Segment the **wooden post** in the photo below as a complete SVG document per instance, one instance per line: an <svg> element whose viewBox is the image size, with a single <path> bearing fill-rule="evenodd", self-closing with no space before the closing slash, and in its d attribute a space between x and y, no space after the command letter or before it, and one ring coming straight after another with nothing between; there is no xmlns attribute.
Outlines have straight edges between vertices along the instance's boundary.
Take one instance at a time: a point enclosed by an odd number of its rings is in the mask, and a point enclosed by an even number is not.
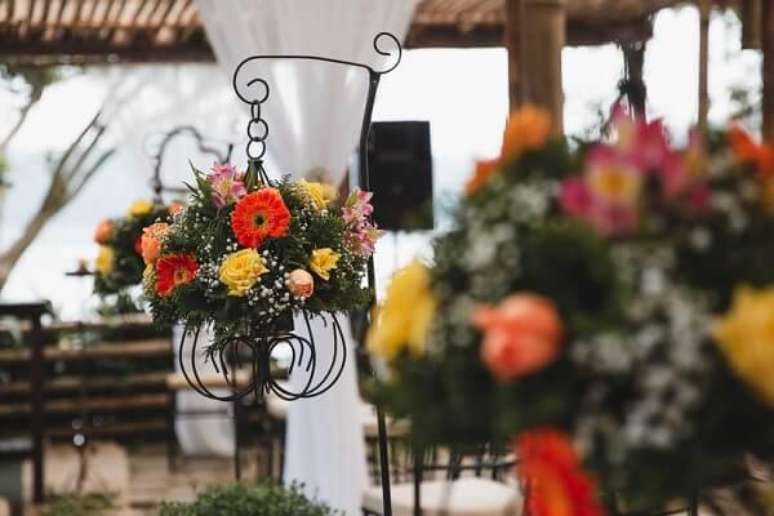
<svg viewBox="0 0 774 516"><path fill-rule="evenodd" d="M763 73L763 132L764 138L768 141L774 141L774 6L770 1L766 1L763 8L762 27Z"/></svg>
<svg viewBox="0 0 774 516"><path fill-rule="evenodd" d="M550 112L555 134L563 134L563 98L561 57L566 38L566 16L564 0L523 0L522 18L520 25L523 36L521 50L523 101L540 106Z"/></svg>
<svg viewBox="0 0 774 516"><path fill-rule="evenodd" d="M762 44L762 33L761 35L762 26L761 21L762 17L764 0L743 0L741 7L742 35L742 49L760 49Z"/></svg>
<svg viewBox="0 0 774 516"><path fill-rule="evenodd" d="M709 98L708 89L709 29L712 4L711 0L698 0L698 4L700 16L700 33L699 56L698 102L698 126L700 130L705 131L708 127Z"/></svg>
<svg viewBox="0 0 774 516"><path fill-rule="evenodd" d="M523 0L506 0L506 7L505 36L505 45L508 55L509 99L510 110L512 111L521 106L523 102L522 71L522 64L521 60L522 56L522 42L523 34L521 30L521 23L523 7Z"/></svg>

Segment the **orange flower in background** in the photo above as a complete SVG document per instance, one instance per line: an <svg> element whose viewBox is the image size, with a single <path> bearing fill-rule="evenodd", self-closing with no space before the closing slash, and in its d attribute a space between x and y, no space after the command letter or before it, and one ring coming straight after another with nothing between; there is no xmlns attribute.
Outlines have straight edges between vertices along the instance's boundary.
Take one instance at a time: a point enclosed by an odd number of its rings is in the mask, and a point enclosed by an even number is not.
<svg viewBox="0 0 774 516"><path fill-rule="evenodd" d="M493 375L500 381L505 382L538 371L554 360L559 353L563 330L563 324L555 307L551 300L540 296L529 294L515 294L502 301L498 307L481 306L473 314L473 324L485 334L481 348L482 360Z"/></svg>
<svg viewBox="0 0 774 516"><path fill-rule="evenodd" d="M231 225L238 242L244 247L257 248L268 238L278 238L287 234L290 223L290 213L278 190L271 188L264 188L245 196L240 199L231 215Z"/></svg>
<svg viewBox="0 0 774 516"><path fill-rule="evenodd" d="M755 166L757 171L764 179L774 177L774 146L767 144L759 144L743 129L738 126L732 126L727 133L727 141L738 161L742 164L751 165Z"/></svg>
<svg viewBox="0 0 774 516"><path fill-rule="evenodd" d="M109 220L102 220L97 226L94 236L94 241L98 244L102 245L106 245L109 241L112 233L113 227L113 223Z"/></svg>
<svg viewBox="0 0 774 516"><path fill-rule="evenodd" d="M537 107L528 105L512 113L508 121L504 132L501 156L502 161L519 158L525 151L540 149L544 146L551 132L551 118L548 112Z"/></svg>
<svg viewBox="0 0 774 516"><path fill-rule="evenodd" d="M198 264L193 256L189 254L173 254L158 258L156 262L156 291L159 296L163 297L167 297L173 294L177 287L191 282L195 279L198 269Z"/></svg>
<svg viewBox="0 0 774 516"><path fill-rule="evenodd" d="M182 202L177 201L174 201L168 206L168 210L170 214L174 216L183 210L185 206Z"/></svg>
<svg viewBox="0 0 774 516"><path fill-rule="evenodd" d="M466 183L466 190L469 195L473 193L486 184L499 167L499 160L489 160L477 161L473 177Z"/></svg>
<svg viewBox="0 0 774 516"><path fill-rule="evenodd" d="M142 254L142 234L135 239L133 246L134 251L139 255L141 256Z"/></svg>
<svg viewBox="0 0 774 516"><path fill-rule="evenodd" d="M518 471L519 478L526 489L526 514L530 516L604 516L604 510L596 497L596 484L583 469L568 436L558 430L550 428L542 428L523 433L515 441L516 454L519 460Z"/></svg>
<svg viewBox="0 0 774 516"><path fill-rule="evenodd" d="M727 141L738 161L742 163L753 163L757 161L760 151L760 147L747 132L737 125L733 125L729 130L727 134Z"/></svg>
<svg viewBox="0 0 774 516"><path fill-rule="evenodd" d="M159 223L155 223L143 229L143 233L141 237L141 253L143 260L146 265L154 263L159 255L162 240L169 230L169 224L161 222Z"/></svg>

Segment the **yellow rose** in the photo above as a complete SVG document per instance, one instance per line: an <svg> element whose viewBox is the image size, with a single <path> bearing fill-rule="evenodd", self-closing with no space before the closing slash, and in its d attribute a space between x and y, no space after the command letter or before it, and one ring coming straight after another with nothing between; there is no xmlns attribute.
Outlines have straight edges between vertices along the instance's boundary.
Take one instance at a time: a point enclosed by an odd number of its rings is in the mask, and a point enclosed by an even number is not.
<svg viewBox="0 0 774 516"><path fill-rule="evenodd" d="M748 287L740 287L736 290L730 312L720 319L715 321L713 328L713 335L718 346L724 354L735 374L749 384L769 405L774 406L774 287L758 290Z"/></svg>
<svg viewBox="0 0 774 516"><path fill-rule="evenodd" d="M427 335L436 309L436 300L430 288L429 270L422 263L416 261L396 273L387 290L385 302L377 309L367 337L368 351L373 355L391 362L403 349L407 349L417 357L425 352Z"/></svg>
<svg viewBox="0 0 774 516"><path fill-rule="evenodd" d="M144 200L138 200L131 204L129 210L129 216L136 217L141 217L150 213L153 209L153 205L150 201Z"/></svg>
<svg viewBox="0 0 774 516"><path fill-rule="evenodd" d="M115 258L114 250L108 246L100 246L98 254L95 262L95 266L98 273L104 276L109 274L113 271Z"/></svg>
<svg viewBox="0 0 774 516"><path fill-rule="evenodd" d="M219 268L219 280L228 287L228 295L232 296L241 297L245 296L247 292L258 280L261 275L268 272L263 259L257 251L253 249L244 249L228 255Z"/></svg>
<svg viewBox="0 0 774 516"><path fill-rule="evenodd" d="M305 180L299 180L297 183L311 202L316 208L321 210L326 208L329 202L335 199L336 195L335 189L330 185L318 182L309 182Z"/></svg>
<svg viewBox="0 0 774 516"><path fill-rule="evenodd" d="M321 278L327 282L330 278L330 271L336 268L340 255L329 248L322 248L313 251L309 264L310 269Z"/></svg>

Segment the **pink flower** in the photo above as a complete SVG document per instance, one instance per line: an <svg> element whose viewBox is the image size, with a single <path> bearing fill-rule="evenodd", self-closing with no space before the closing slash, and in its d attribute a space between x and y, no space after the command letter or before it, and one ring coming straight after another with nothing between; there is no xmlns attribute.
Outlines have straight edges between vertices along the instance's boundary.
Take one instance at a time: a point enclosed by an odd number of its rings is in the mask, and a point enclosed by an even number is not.
<svg viewBox="0 0 774 516"><path fill-rule="evenodd" d="M604 236L617 236L633 231L637 226L639 209L641 201L644 179L644 173L631 158L621 154L617 148L601 145L589 151L583 178L570 178L562 184L559 201L563 209L567 214L584 220Z"/></svg>
<svg viewBox="0 0 774 516"><path fill-rule="evenodd" d="M566 180L561 184L559 201L562 208L567 214L577 217L584 217L588 214L591 204L591 197L586 186L581 178L571 178Z"/></svg>
<svg viewBox="0 0 774 516"><path fill-rule="evenodd" d="M381 237L382 231L377 228L373 225L369 223L365 223L349 230L345 235L345 241L349 248L356 254L365 257L369 257L374 253L376 241Z"/></svg>
<svg viewBox="0 0 774 516"><path fill-rule="evenodd" d="M356 188L349 196L346 201L342 211L343 217L347 224L360 222L371 216L373 212L373 206L369 203L373 196L373 192L366 192Z"/></svg>
<svg viewBox="0 0 774 516"><path fill-rule="evenodd" d="M371 256L374 252L376 242L382 233L369 219L373 212L373 207L370 202L373 193L363 191L358 188L353 191L347 199L342 210L342 215L347 227L345 235L345 240L350 249L356 254L366 257Z"/></svg>
<svg viewBox="0 0 774 516"><path fill-rule="evenodd" d="M208 176L208 180L213 189L212 198L213 203L219 207L223 207L230 203L235 202L247 193L243 180L244 174L238 172L234 166L230 164L221 164L215 163L212 168Z"/></svg>

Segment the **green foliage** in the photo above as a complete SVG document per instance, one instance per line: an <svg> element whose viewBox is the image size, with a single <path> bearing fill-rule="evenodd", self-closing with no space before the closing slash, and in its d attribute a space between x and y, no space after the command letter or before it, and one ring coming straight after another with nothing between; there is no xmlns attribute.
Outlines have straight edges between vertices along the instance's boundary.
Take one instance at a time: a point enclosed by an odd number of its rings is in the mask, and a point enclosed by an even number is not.
<svg viewBox="0 0 774 516"><path fill-rule="evenodd" d="M67 494L53 496L42 513L43 516L107 516L114 507L113 502L113 496L104 494Z"/></svg>
<svg viewBox="0 0 774 516"><path fill-rule="evenodd" d="M263 482L252 485L236 484L211 487L199 496L194 503L164 503L161 508L159 516L331 516L337 513L322 504L312 502L305 498L295 486L287 489L269 482Z"/></svg>

